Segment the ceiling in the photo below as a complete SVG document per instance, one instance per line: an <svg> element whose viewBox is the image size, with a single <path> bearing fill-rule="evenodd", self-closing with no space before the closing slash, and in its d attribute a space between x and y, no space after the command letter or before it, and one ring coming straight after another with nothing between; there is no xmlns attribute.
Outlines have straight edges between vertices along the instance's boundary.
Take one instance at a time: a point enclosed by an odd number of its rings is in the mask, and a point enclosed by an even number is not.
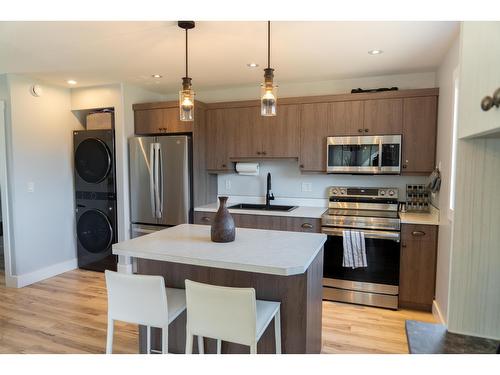
<svg viewBox="0 0 500 375"><path fill-rule="evenodd" d="M127 82L158 92L171 93L179 89L184 70L184 32L178 28L176 21L113 22L0 22L0 73L29 74L39 79L58 85L69 86L66 81L71 78L79 82L76 87L118 82ZM275 68L276 82L314 81L401 73L434 71L440 63L459 28L459 22L387 22L383 21L355 22L342 21L288 22L278 21L271 24L271 66ZM266 22L225 22L208 21L196 23L196 28L189 32L189 74L193 79L193 86L196 90L254 84L261 81L266 63ZM385 52L380 55L368 55L368 50L380 49ZM249 69L246 63L257 62L261 67ZM164 78L154 79L150 75L160 73Z"/></svg>

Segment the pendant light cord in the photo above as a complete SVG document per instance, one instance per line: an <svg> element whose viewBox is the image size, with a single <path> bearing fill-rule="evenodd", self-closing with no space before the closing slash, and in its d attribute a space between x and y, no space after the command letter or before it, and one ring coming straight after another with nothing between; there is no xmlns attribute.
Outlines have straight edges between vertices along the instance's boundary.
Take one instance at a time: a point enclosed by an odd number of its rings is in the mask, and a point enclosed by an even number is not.
<svg viewBox="0 0 500 375"><path fill-rule="evenodd" d="M186 65L185 70L186 68L186 73L185 77L188 77L188 30L186 27L185 32L185 47L186 45L185 51L185 55Z"/></svg>
<svg viewBox="0 0 500 375"><path fill-rule="evenodd" d="M268 65L267 67L269 70L270 66L270 21L268 21Z"/></svg>

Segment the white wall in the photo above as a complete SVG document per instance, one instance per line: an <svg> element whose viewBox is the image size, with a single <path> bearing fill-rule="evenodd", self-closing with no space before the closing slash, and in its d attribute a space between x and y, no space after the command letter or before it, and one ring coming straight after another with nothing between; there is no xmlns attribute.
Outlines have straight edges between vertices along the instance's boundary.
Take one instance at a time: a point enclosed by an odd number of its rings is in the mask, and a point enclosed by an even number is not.
<svg viewBox="0 0 500 375"><path fill-rule="evenodd" d="M218 176L218 195L261 197L265 196L266 190L266 180L268 171L272 174L272 189L276 198L291 198L324 199L328 197L328 187L335 186L396 187L400 189L400 200L404 200L406 184L426 183L428 177L416 176L366 176L326 174L302 174L299 168L297 160L281 160L277 161L265 161L260 163L260 176L243 176L236 174L222 174ZM310 183L312 188L310 193L302 191L302 183ZM227 190L227 181L231 187Z"/></svg>
<svg viewBox="0 0 500 375"><path fill-rule="evenodd" d="M350 93L351 89L356 88L366 88L389 87L396 86L402 89L411 89L435 87L436 80L436 76L434 72L415 73L392 75L379 76L322 81L292 82L279 82L279 72L275 72L279 84L278 93L278 99L284 97L307 96ZM253 85L231 87L215 88L197 91L195 85L196 98L201 101L207 103L223 101L229 101L259 99L260 93L260 86L258 81ZM176 100L178 93L172 93L166 96L166 100Z"/></svg>
<svg viewBox="0 0 500 375"><path fill-rule="evenodd" d="M30 94L30 87L35 81L27 76L7 75L10 98L10 120L8 124L8 165L10 182L13 241L13 272L18 279L19 286L56 273L63 272L76 266L76 243L75 239L72 152L72 131L80 128L80 124L70 112L70 93L68 89L42 84L44 94L40 97L35 97ZM34 185L34 192L28 192L27 186L31 181Z"/></svg>
<svg viewBox="0 0 500 375"><path fill-rule="evenodd" d="M449 49L437 73L437 84L439 88L438 123L437 148L436 161L440 167L442 182L440 191L434 199L434 203L441 210L438 243L435 306L435 312L440 320L446 324L447 320L448 310L449 275L452 244L452 227L451 216L449 211L450 203L451 170L452 164L453 124L454 98L454 73L457 69L459 62L459 38L458 34Z"/></svg>

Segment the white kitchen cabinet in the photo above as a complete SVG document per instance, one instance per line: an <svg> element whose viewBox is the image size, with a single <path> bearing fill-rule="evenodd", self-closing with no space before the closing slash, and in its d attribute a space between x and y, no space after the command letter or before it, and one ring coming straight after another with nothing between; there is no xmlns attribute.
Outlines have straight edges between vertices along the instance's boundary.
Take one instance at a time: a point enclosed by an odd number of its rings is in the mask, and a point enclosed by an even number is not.
<svg viewBox="0 0 500 375"><path fill-rule="evenodd" d="M458 138L498 135L500 131L500 107L494 107L487 111L482 111L480 103L485 96L492 96L495 90L500 89L500 22L463 22L461 28L461 46L459 88L459 109Z"/></svg>

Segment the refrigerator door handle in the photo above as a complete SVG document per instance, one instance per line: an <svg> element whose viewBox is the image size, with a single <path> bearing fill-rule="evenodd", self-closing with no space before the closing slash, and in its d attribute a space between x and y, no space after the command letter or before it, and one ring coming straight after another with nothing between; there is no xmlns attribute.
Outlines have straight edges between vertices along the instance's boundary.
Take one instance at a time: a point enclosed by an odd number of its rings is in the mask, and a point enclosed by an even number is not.
<svg viewBox="0 0 500 375"><path fill-rule="evenodd" d="M150 147L150 166L149 170L150 182L150 198L152 214L153 218L156 218L156 213L155 188L155 177L154 173L155 167L155 144L151 142Z"/></svg>
<svg viewBox="0 0 500 375"><path fill-rule="evenodd" d="M163 215L164 190L163 181L163 163L162 156L161 143L158 143L158 147L157 154L159 174L157 177L157 181L158 203L158 218L161 219Z"/></svg>
<svg viewBox="0 0 500 375"><path fill-rule="evenodd" d="M155 218L159 219L161 216L160 200L159 181L160 168L159 164L160 156L159 157L160 151L160 144L158 143L154 143L155 156L154 169L154 190L155 212Z"/></svg>

